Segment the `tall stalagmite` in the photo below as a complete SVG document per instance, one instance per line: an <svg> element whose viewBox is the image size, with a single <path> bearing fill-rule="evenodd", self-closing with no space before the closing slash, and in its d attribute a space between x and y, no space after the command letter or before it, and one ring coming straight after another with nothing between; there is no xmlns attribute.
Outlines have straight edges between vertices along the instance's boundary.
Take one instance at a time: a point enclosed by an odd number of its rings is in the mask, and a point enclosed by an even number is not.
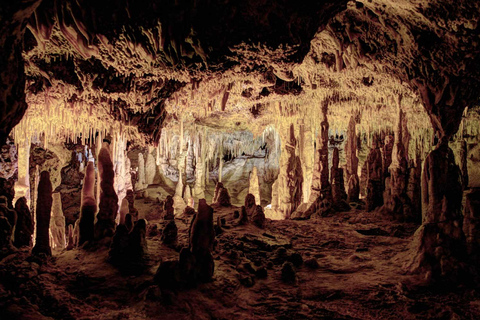
<svg viewBox="0 0 480 320"><path fill-rule="evenodd" d="M81 209L79 221L79 245L81 245L87 241L92 241L94 237L94 226L95 214L97 210L94 187L95 185L95 170L93 162L88 162L84 179L83 183L81 205Z"/></svg>
<svg viewBox="0 0 480 320"><path fill-rule="evenodd" d="M28 246L32 246L32 236L34 229L34 223L30 211L28 207L26 197L21 197L16 201L15 206L15 210L17 213L17 223L15 228L14 245L17 247Z"/></svg>
<svg viewBox="0 0 480 320"><path fill-rule="evenodd" d="M248 193L253 194L255 197L255 202L257 205L261 205L260 191L258 173L257 167L254 166L250 174L249 183L249 189Z"/></svg>
<svg viewBox="0 0 480 320"><path fill-rule="evenodd" d="M112 237L115 229L115 220L118 210L118 198L114 189L114 173L112 160L110 154L108 141L104 141L101 149L98 155L98 169L100 180L100 195L99 210L97 216L97 221L95 225L95 239L99 240L106 237Z"/></svg>
<svg viewBox="0 0 480 320"><path fill-rule="evenodd" d="M347 186L348 202L353 202L358 201L360 192L358 172L357 142L356 127L357 119L359 116L358 114L351 116L349 121L347 133L347 139L345 148L346 156L346 176Z"/></svg>
<svg viewBox="0 0 480 320"><path fill-rule="evenodd" d="M52 198L52 185L50 179L50 175L48 171L41 171L40 178L38 186L38 190L36 212L36 239L34 248L32 250L32 254L36 255L43 254L51 256L51 249L49 241L49 236L50 218L53 199Z"/></svg>
<svg viewBox="0 0 480 320"><path fill-rule="evenodd" d="M53 243L52 241L53 248L64 249L66 244L66 239L65 232L66 228L65 221L65 217L62 210L61 193L55 192L52 196L53 199L50 226L50 230L52 237Z"/></svg>
<svg viewBox="0 0 480 320"><path fill-rule="evenodd" d="M380 139L379 135L375 134L373 140L372 147L368 155L366 162L366 185L367 190L366 203L366 207L367 211L371 211L378 207L383 205L383 195L384 183L383 164L382 153L380 149Z"/></svg>

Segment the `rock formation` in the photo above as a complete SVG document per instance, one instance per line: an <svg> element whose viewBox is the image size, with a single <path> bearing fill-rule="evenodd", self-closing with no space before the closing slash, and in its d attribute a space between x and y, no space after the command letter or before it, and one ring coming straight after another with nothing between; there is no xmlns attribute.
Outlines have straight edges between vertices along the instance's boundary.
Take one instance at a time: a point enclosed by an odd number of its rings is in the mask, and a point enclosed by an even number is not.
<svg viewBox="0 0 480 320"><path fill-rule="evenodd" d="M378 207L383 205L383 193L384 185L383 164L382 153L380 149L380 143L378 135L374 135L373 144L366 161L366 186L367 190L366 195L366 207L367 211L371 211Z"/></svg>
<svg viewBox="0 0 480 320"><path fill-rule="evenodd" d="M257 204L255 213L252 217L252 223L258 227L260 228L264 228L265 226L265 215L263 211L263 209L259 204L258 206ZM243 214L243 208L245 207L242 207L242 216Z"/></svg>
<svg viewBox="0 0 480 320"><path fill-rule="evenodd" d="M344 181L344 177L343 168L339 168L339 151L336 146L333 150L332 160L331 175L330 173L332 189L333 209L336 211L347 211L351 208L346 201L347 199L347 195L345 191Z"/></svg>
<svg viewBox="0 0 480 320"><path fill-rule="evenodd" d="M17 214L17 222L15 228L14 241L14 245L18 248L25 246L32 246L32 237L34 230L34 223L29 209L27 205L27 201L25 197L21 197L16 201L15 206L15 210Z"/></svg>
<svg viewBox="0 0 480 320"><path fill-rule="evenodd" d="M51 256L52 253L49 241L49 232L52 202L53 202L52 195L52 185L50 181L50 175L48 171L41 171L38 187L37 204L35 214L36 212L36 238L35 245L32 250L32 254L37 255L43 255Z"/></svg>
<svg viewBox="0 0 480 320"><path fill-rule="evenodd" d="M255 203L258 205L261 205L260 191L258 173L257 167L254 166L250 174L249 184L249 188L248 193L254 195L255 199Z"/></svg>
<svg viewBox="0 0 480 320"><path fill-rule="evenodd" d="M238 225L244 225L248 224L249 220L249 217L245 206L243 206L241 207L241 211L239 214L237 222ZM238 213L238 211L235 211L235 213Z"/></svg>
<svg viewBox="0 0 480 320"><path fill-rule="evenodd" d="M8 207L8 199L4 196L0 196L0 254L0 258L2 258L10 252L15 251L12 243L16 220L17 220L17 213L13 210Z"/></svg>
<svg viewBox="0 0 480 320"><path fill-rule="evenodd" d="M118 210L118 198L114 189L114 174L113 165L109 149L109 141L103 143L98 156L98 169L100 180L100 197L99 208L97 216L97 221L95 225L95 239L98 240L108 237L112 237L115 229L115 220Z"/></svg>
<svg viewBox="0 0 480 320"><path fill-rule="evenodd" d="M174 201L172 196L168 195L164 203L163 214L163 219L166 220L173 220L175 217L174 213L174 209L173 204L174 206Z"/></svg>
<svg viewBox="0 0 480 320"><path fill-rule="evenodd" d="M67 243L66 250L71 250L75 248L74 233L74 228L72 224L69 224L68 226L67 239Z"/></svg>
<svg viewBox="0 0 480 320"><path fill-rule="evenodd" d="M167 245L171 245L176 244L177 238L178 229L176 225L174 220L170 220L165 226L164 230L163 231L161 239L163 243Z"/></svg>
<svg viewBox="0 0 480 320"><path fill-rule="evenodd" d="M79 246L83 245L86 241L92 241L94 238L94 226L95 214L97 210L97 206L95 198L95 170L93 162L88 162L84 179L83 183L81 205L81 211L79 219L79 242Z"/></svg>
<svg viewBox="0 0 480 320"><path fill-rule="evenodd" d="M128 202L129 212L133 217L136 221L138 218L138 211L135 207L135 192L134 194L133 190L127 190L126 198Z"/></svg>
<svg viewBox="0 0 480 320"><path fill-rule="evenodd" d="M356 202L359 198L360 190L358 172L357 142L356 127L357 119L360 115L352 115L350 118L347 131L347 140L345 148L347 164L346 162L346 176L347 186L348 202Z"/></svg>
<svg viewBox="0 0 480 320"><path fill-rule="evenodd" d="M50 225L50 230L52 237L52 248L56 248L61 250L65 248L66 244L65 229L66 231L65 219L62 208L61 195L57 192L52 194L52 200L53 198Z"/></svg>
<svg viewBox="0 0 480 320"><path fill-rule="evenodd" d="M230 200L230 196L227 189L224 187L222 182L217 182L215 189L215 193L212 202L213 203L220 206L227 207L231 205Z"/></svg>

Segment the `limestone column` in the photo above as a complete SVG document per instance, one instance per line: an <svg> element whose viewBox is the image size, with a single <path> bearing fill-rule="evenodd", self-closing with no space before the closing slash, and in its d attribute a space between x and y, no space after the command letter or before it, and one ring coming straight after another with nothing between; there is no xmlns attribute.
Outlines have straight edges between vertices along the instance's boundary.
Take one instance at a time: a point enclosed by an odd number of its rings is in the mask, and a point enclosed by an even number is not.
<svg viewBox="0 0 480 320"><path fill-rule="evenodd" d="M156 165L155 160L152 154L153 150L153 146L148 146L148 151L146 156L145 169L144 173L145 175L145 182L147 186L152 184L154 183L154 179L156 175Z"/></svg>
<svg viewBox="0 0 480 320"><path fill-rule="evenodd" d="M43 254L51 257L51 249L49 239L49 232L52 202L53 202L52 195L52 185L50 179L50 175L48 171L41 171L38 187L37 203L36 212L36 239L34 248L32 250L32 254L36 255Z"/></svg>
<svg viewBox="0 0 480 320"><path fill-rule="evenodd" d="M99 210L97 216L97 221L95 227L95 239L98 240L108 237L112 237L115 229L115 220L118 210L118 198L114 189L114 174L113 165L110 154L108 141L104 141L98 156L98 169L100 180L100 197Z"/></svg>
<svg viewBox="0 0 480 320"><path fill-rule="evenodd" d="M52 214L50 224L50 231L52 235L53 241L53 248L57 248L61 250L65 248L66 243L65 228L66 230L65 219L62 208L61 196L59 192L55 192L52 196L53 201L52 204Z"/></svg>
<svg viewBox="0 0 480 320"><path fill-rule="evenodd" d="M352 115L350 118L347 131L347 139L345 148L346 156L346 174L347 186L348 202L355 202L359 200L360 188L359 184L358 169L357 145L356 126L357 120L356 122L357 115Z"/></svg>
<svg viewBox="0 0 480 320"><path fill-rule="evenodd" d="M374 135L372 147L368 155L366 162L366 166L367 170L366 174L367 180L367 186L366 207L367 211L371 211L378 207L383 205L383 178L382 153L380 149L380 144L378 135Z"/></svg>
<svg viewBox="0 0 480 320"><path fill-rule="evenodd" d="M251 173L250 174L249 185L249 189L248 193L254 195L255 197L255 202L257 205L261 205L260 191L257 168L254 166Z"/></svg>
<svg viewBox="0 0 480 320"><path fill-rule="evenodd" d="M138 174L137 181L135 187L136 191L140 190L145 189L146 185L145 169L145 165L144 158L142 153L139 153L138 156Z"/></svg>
<svg viewBox="0 0 480 320"><path fill-rule="evenodd" d="M95 172L94 163L89 161L87 165L83 182L82 192L81 199L81 205L79 221L79 235L78 244L79 246L88 241L92 241L94 238L94 224L95 216L97 209L97 204L96 204L94 187L95 183Z"/></svg>
<svg viewBox="0 0 480 320"><path fill-rule="evenodd" d="M14 245L19 248L23 246L32 246L32 236L34 229L34 224L31 213L28 207L26 197L21 197L16 201L15 206L15 210L17 213L17 224L15 228Z"/></svg>
<svg viewBox="0 0 480 320"><path fill-rule="evenodd" d="M28 206L30 203L30 178L29 174L30 166L30 141L28 137L24 142L19 145L17 149L18 155L18 178L15 184L15 194L14 203L22 197L26 197Z"/></svg>
<svg viewBox="0 0 480 320"><path fill-rule="evenodd" d="M347 195L345 191L344 181L344 177L343 168L339 168L339 150L336 146L333 150L332 159L331 178L333 205L334 210L339 211L347 211L351 208L346 201L347 199Z"/></svg>

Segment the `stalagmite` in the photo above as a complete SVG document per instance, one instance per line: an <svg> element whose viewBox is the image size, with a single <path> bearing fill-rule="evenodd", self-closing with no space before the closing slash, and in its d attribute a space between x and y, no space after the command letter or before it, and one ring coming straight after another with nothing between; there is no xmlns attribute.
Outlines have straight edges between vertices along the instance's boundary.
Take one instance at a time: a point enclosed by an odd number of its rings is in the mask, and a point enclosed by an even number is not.
<svg viewBox="0 0 480 320"><path fill-rule="evenodd" d="M214 204L222 206L227 207L231 205L230 200L230 196L227 189L224 187L222 182L218 182L216 185L214 195L212 202Z"/></svg>
<svg viewBox="0 0 480 320"><path fill-rule="evenodd" d="M176 244L177 240L177 237L178 229L176 225L174 220L170 220L166 225L162 233L161 239L164 244L168 245L172 245Z"/></svg>
<svg viewBox="0 0 480 320"><path fill-rule="evenodd" d="M337 147L333 148L332 162L331 173L330 177L331 177L332 192L333 204L333 208L337 211L347 211L351 208L346 201L347 199L347 195L345 191L343 175L343 168L339 168L339 151Z"/></svg>
<svg viewBox="0 0 480 320"><path fill-rule="evenodd" d="M118 198L113 187L114 183L114 176L113 165L109 150L109 141L104 142L98 156L98 171L101 182L100 187L101 188L100 197L99 210L97 216L97 221L95 225L95 239L98 240L108 237L112 237L115 229L115 220L118 210Z"/></svg>
<svg viewBox="0 0 480 320"><path fill-rule="evenodd" d="M382 154L380 148L379 137L375 134L373 141L372 147L368 155L366 162L366 180L367 186L366 207L367 211L371 211L378 207L383 205L383 177Z"/></svg>
<svg viewBox="0 0 480 320"><path fill-rule="evenodd" d="M436 148L425 159L422 177L422 225L415 234L413 243L415 252L414 258L408 265L409 271L422 271L428 279L437 280L442 279L446 281L450 280L457 281L466 275L464 271L467 251L465 235L462 229L463 217L461 207L463 189L460 169L455 161L453 152L448 145L448 137L444 136L440 140ZM473 215L467 214L467 219Z"/></svg>
<svg viewBox="0 0 480 320"><path fill-rule="evenodd" d="M245 196L244 206L249 217L253 216L254 215L256 210L255 197L251 194L247 194L246 198Z"/></svg>
<svg viewBox="0 0 480 320"><path fill-rule="evenodd" d="M57 192L52 195L53 200L52 207L52 214L50 222L50 231L52 235L52 248L64 249L66 244L65 230L66 228L65 219L62 208L61 195Z"/></svg>
<svg viewBox="0 0 480 320"><path fill-rule="evenodd" d="M348 202L354 202L358 201L360 192L358 172L357 144L356 126L358 115L352 115L349 121L347 133L347 140L345 148L347 164L346 162L346 176L347 186Z"/></svg>
<svg viewBox="0 0 480 320"><path fill-rule="evenodd" d="M181 214L184 210L187 205L186 204L183 197L184 184L183 183L183 175L181 170L179 173L179 179L176 186L175 193L173 197L174 205L174 211L176 216Z"/></svg>
<svg viewBox="0 0 480 320"><path fill-rule="evenodd" d="M53 199L52 198L52 185L50 181L50 175L48 171L41 171L38 187L37 205L35 213L36 215L36 239L34 248L32 250L32 254L37 255L44 254L48 256L52 255L49 239L50 218Z"/></svg>
<svg viewBox="0 0 480 320"><path fill-rule="evenodd" d="M8 205L8 199L4 196L0 196L0 254L0 258L2 258L11 252L15 250L12 243L15 226L17 219L17 215L16 211L9 208ZM48 235L48 228L47 230L47 237Z"/></svg>
<svg viewBox="0 0 480 320"><path fill-rule="evenodd" d="M252 223L258 227L260 228L264 228L265 226L265 215L263 211L263 208L259 205L257 205L256 208L254 215L252 217ZM242 214L243 216L243 212L242 210ZM243 206L242 209L243 211Z"/></svg>
<svg viewBox="0 0 480 320"><path fill-rule="evenodd" d="M258 171L256 167L254 166L250 174L249 185L249 189L248 193L254 195L255 197L255 202L257 205L261 205L260 191L258 175Z"/></svg>
<svg viewBox="0 0 480 320"><path fill-rule="evenodd" d="M467 189L469 185L468 165L467 164L467 153L468 153L466 140L464 139L461 140L460 157L460 167L462 174L462 181L463 189Z"/></svg>
<svg viewBox="0 0 480 320"><path fill-rule="evenodd" d="M409 170L408 166L407 155L408 151L405 149L404 142L405 142L404 135L408 136L408 132L404 132L407 126L403 124L406 122L405 113L399 108L399 115L397 120L397 124L395 128L395 138L392 150L391 163L388 171L389 175L385 180L384 207L396 219L414 221L416 213L412 203L412 200L408 195L409 180L415 178L413 168Z"/></svg>
<svg viewBox="0 0 480 320"><path fill-rule="evenodd" d="M138 220L138 211L135 207L135 192L134 194L133 190L127 190L126 198L128 202L129 212L133 217L136 220Z"/></svg>
<svg viewBox="0 0 480 320"><path fill-rule="evenodd" d="M174 207L173 209L174 204L174 200L172 196L168 195L164 203L163 214L163 219L166 220L172 220L175 218L174 211Z"/></svg>
<svg viewBox="0 0 480 320"><path fill-rule="evenodd" d="M28 207L26 197L21 197L16 201L15 206L15 210L17 214L17 222L15 227L14 244L17 248L24 246L32 246L32 237L34 230L34 224L31 213Z"/></svg>
<svg viewBox="0 0 480 320"><path fill-rule="evenodd" d="M84 179L83 183L81 203L81 210L79 220L79 237L78 242L79 247L88 241L92 241L94 237L94 226L95 214L97 210L97 206L95 198L95 193L94 189L95 183L95 170L93 162L88 162Z"/></svg>
<svg viewBox="0 0 480 320"><path fill-rule="evenodd" d="M129 204L127 199L125 197L122 201L121 205L120 210L119 224L125 224L125 217L129 212Z"/></svg>
<svg viewBox="0 0 480 320"><path fill-rule="evenodd" d="M213 222L213 209L207 205L205 199L200 199L199 202L198 212L192 221L189 232L190 237L189 242L191 251L195 258L195 267L198 279L204 282L210 280L214 272L214 261L211 252L213 249L213 245L215 237Z"/></svg>
<svg viewBox="0 0 480 320"><path fill-rule="evenodd" d="M135 190L142 190L146 188L147 187L146 183L145 166L144 158L142 153L139 153L138 156L138 170L137 181L135 185Z"/></svg>
<svg viewBox="0 0 480 320"><path fill-rule="evenodd" d="M156 170L157 166L156 166L154 158L152 154L153 150L153 147L149 146L148 151L146 156L145 169L144 173L145 175L145 181L146 185L150 185L154 183L154 181L156 174ZM140 162L140 156L139 158L139 164Z"/></svg>
<svg viewBox="0 0 480 320"><path fill-rule="evenodd" d="M14 202L21 197L25 197L27 200L27 207L30 201L30 178L29 174L30 166L30 139L27 138L22 144L18 146L17 150L18 154L18 177L15 183L15 197Z"/></svg>
<svg viewBox="0 0 480 320"><path fill-rule="evenodd" d="M74 229L72 224L69 224L68 227L67 239L67 243L66 250L72 250L74 247L75 249L74 236Z"/></svg>

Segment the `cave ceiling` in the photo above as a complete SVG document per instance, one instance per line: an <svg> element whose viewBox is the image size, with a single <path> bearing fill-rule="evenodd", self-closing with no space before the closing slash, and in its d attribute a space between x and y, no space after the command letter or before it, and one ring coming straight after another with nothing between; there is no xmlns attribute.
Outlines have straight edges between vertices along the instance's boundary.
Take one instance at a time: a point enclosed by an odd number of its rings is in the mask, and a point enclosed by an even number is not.
<svg viewBox="0 0 480 320"><path fill-rule="evenodd" d="M256 133L286 117L298 116L314 118L321 103L328 103L332 123L338 127L346 126L350 112L360 112L365 117L377 117L378 126L391 124L391 113L399 106L414 112L427 111L434 129L448 137L457 130L464 108L478 103L480 84L480 25L480 5L478 1L455 1L379 0L359 1L327 0L314 2L257 0L241 1L44 1L30 1L31 16L18 14L20 10L12 3L6 12L26 26L22 37L27 109L22 126L67 135L80 132L84 134L97 130L120 130L147 142L158 142L162 128L183 121L189 125L202 125L221 130L249 130Z"/></svg>

